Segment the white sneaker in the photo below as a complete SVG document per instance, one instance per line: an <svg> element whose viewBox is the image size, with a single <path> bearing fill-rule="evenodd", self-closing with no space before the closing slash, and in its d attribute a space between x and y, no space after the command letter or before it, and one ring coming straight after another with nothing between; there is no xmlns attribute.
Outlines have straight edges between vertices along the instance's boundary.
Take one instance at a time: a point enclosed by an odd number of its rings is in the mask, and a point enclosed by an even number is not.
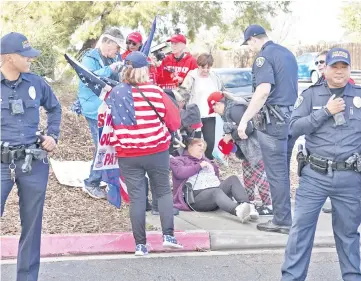
<svg viewBox="0 0 361 281"><path fill-rule="evenodd" d="M239 218L242 224L250 220L250 218L251 204L247 203L241 203L241 204L237 206L235 210L236 210L236 214Z"/></svg>
<svg viewBox="0 0 361 281"><path fill-rule="evenodd" d="M256 209L254 204L250 204L250 216L251 220L254 220L255 221L259 219L259 214L257 210Z"/></svg>

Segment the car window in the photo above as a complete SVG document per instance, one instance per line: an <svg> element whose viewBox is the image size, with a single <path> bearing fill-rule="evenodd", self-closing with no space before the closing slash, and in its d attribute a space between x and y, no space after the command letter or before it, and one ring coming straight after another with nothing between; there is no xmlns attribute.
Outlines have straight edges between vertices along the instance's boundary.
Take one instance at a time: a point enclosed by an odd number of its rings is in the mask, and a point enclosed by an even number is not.
<svg viewBox="0 0 361 281"><path fill-rule="evenodd" d="M252 85L252 77L251 72L244 71L242 72L226 72L218 73L223 83L226 88L234 88L243 87L247 86Z"/></svg>

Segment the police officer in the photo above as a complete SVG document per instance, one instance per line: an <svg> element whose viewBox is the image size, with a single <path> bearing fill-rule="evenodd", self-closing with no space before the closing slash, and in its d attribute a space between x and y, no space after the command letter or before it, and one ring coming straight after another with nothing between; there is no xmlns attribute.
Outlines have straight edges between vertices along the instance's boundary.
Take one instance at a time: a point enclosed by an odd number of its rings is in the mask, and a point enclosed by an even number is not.
<svg viewBox="0 0 361 281"><path fill-rule="evenodd" d="M360 263L360 242L358 230L361 220L361 158L357 155L361 153L361 87L353 85L348 81L350 76L350 55L347 50L339 48L332 48L326 56L326 68L325 75L326 81L322 84L317 84L304 91L300 96L295 104L289 127L293 136L305 135L306 145L302 161L298 162L302 169L299 186L296 193L296 200L293 224L289 235L282 272L282 280L305 280L307 274L318 217L321 209L327 197L330 197L332 205L332 224L343 280L361 280Z"/></svg>
<svg viewBox="0 0 361 281"><path fill-rule="evenodd" d="M49 167L46 156L47 152L53 151L56 147L61 119L61 107L56 97L48 84L40 77L29 72L33 58L39 56L40 52L32 48L26 37L20 33L12 32L1 37L1 167L1 216L3 213L6 200L15 183L18 189L21 225L22 227L19 246L17 265L17 281L37 281L40 262L40 250L43 208L49 172ZM37 133L39 122L39 109L42 105L47 112L48 119L47 134L41 137L42 142L38 143Z"/></svg>
<svg viewBox="0 0 361 281"><path fill-rule="evenodd" d="M271 195L273 203L273 211L274 215L273 219L265 223L258 224L257 228L262 231L288 233L292 223L290 197L290 180L289 176L290 160L295 139L290 136L288 126L293 107L298 95L298 68L296 60L293 54L287 49L269 40L264 28L258 25L250 25L244 32L244 44L247 44L252 50L258 53L253 65L254 93L251 101L245 113L242 118L238 128L238 132L241 139L246 139L247 136L245 132L248 122L257 115L260 122L256 122L257 133L265 166L267 177L270 184Z"/></svg>

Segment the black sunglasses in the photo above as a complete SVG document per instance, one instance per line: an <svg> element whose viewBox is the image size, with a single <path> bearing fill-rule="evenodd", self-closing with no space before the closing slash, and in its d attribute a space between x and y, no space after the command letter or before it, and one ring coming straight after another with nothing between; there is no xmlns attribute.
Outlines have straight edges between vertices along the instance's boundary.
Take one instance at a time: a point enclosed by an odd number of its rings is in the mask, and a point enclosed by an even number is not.
<svg viewBox="0 0 361 281"><path fill-rule="evenodd" d="M130 40L126 42L127 45L131 45L135 46L138 44L133 41Z"/></svg>
<svg viewBox="0 0 361 281"><path fill-rule="evenodd" d="M321 60L319 61L315 61L315 65L317 66L320 62L320 64L324 64L325 62L325 60Z"/></svg>

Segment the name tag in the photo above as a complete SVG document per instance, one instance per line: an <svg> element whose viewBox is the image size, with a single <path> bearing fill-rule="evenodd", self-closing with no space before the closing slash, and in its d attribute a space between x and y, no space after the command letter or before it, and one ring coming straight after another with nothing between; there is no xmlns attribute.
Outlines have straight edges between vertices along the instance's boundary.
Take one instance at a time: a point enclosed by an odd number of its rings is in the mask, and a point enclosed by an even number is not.
<svg viewBox="0 0 361 281"><path fill-rule="evenodd" d="M317 110L322 108L322 106L315 106L314 105L313 110Z"/></svg>

